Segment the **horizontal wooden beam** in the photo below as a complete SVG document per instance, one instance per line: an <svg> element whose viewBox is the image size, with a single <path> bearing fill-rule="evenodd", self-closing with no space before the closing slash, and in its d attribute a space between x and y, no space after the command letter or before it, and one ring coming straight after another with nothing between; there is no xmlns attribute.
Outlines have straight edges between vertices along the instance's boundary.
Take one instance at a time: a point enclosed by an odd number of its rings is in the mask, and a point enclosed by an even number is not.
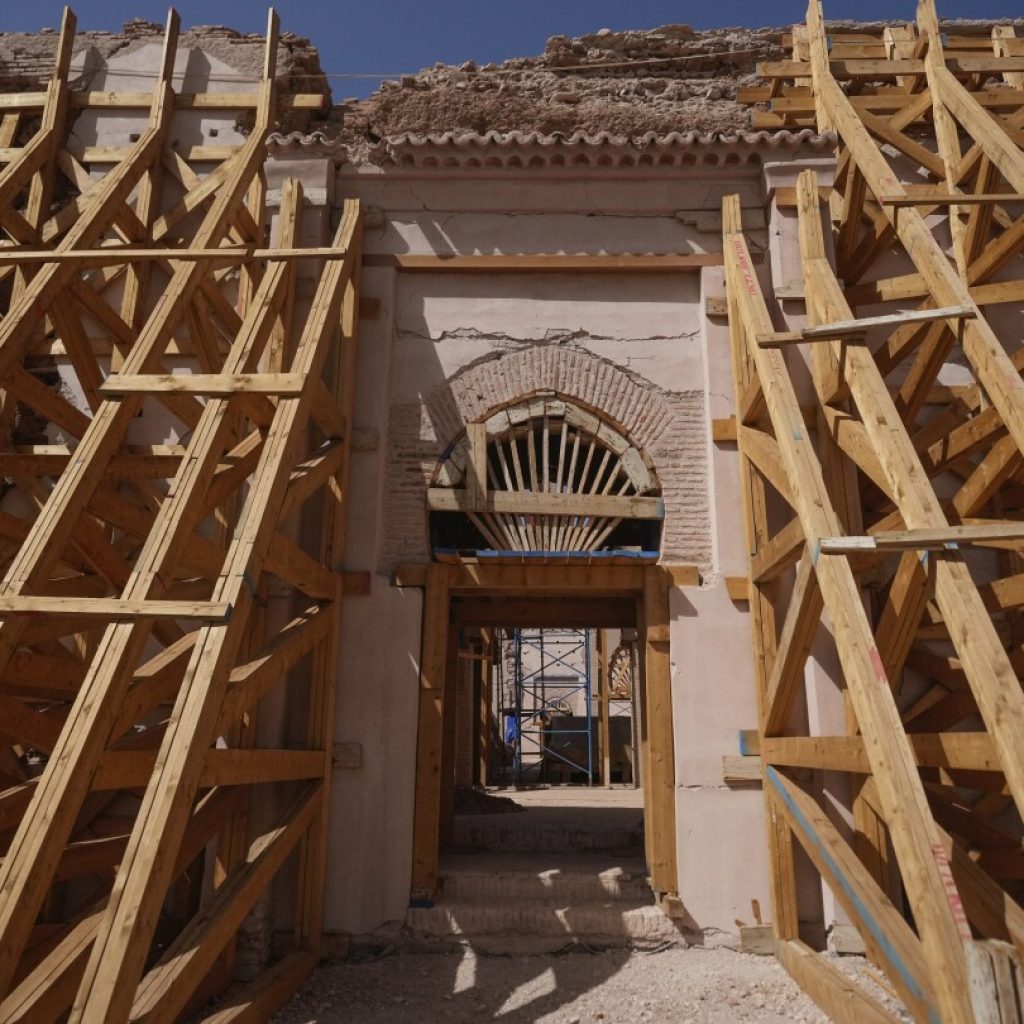
<svg viewBox="0 0 1024 1024"><path fill-rule="evenodd" d="M403 254L385 257L387 263L406 273L519 273L669 273L699 271L702 267L721 266L724 260L720 253L651 254L509 254L467 255ZM375 265L374 257L364 257L364 266Z"/></svg>
<svg viewBox="0 0 1024 1024"><path fill-rule="evenodd" d="M320 778L323 774L325 759L322 751L278 749L215 749L208 751L202 773L201 787L249 785ZM157 750L116 750L105 753L93 778L92 788L96 791L145 788L149 783L156 760Z"/></svg>
<svg viewBox="0 0 1024 1024"><path fill-rule="evenodd" d="M899 1019L856 984L835 966L800 940L795 939L778 942L776 952L779 962L835 1024L896 1024Z"/></svg>
<svg viewBox="0 0 1024 1024"><path fill-rule="evenodd" d="M302 393L306 379L303 373L256 373L222 374L191 373L175 374L120 374L114 373L96 390L106 395L124 395L158 393L194 394L215 397L223 397L240 394L258 394L280 396L296 396Z"/></svg>
<svg viewBox="0 0 1024 1024"><path fill-rule="evenodd" d="M978 312L971 306L951 306L934 309L915 310L806 327L796 332L781 332L757 336L757 343L766 349L783 345L816 341L848 340L853 336L863 336L869 329L890 327L894 328L913 323L923 323L941 320L975 318Z"/></svg>
<svg viewBox="0 0 1024 1024"><path fill-rule="evenodd" d="M471 495L464 489L433 487L428 490L427 506L430 511L475 511L502 514L578 516L659 519L664 518L664 502L660 497L643 495L615 495L576 493L548 493L488 490L478 508L471 507Z"/></svg>
<svg viewBox="0 0 1024 1024"><path fill-rule="evenodd" d="M925 61L917 59L885 59L860 58L856 59L833 59L829 61L829 70L834 78L844 80L855 78L867 78L873 80L884 78L920 75L925 74ZM947 55L944 61L946 67L954 74L969 75L987 73L995 74L1024 71L1024 58L1014 56L1008 57L968 57ZM812 75L812 64L808 61L792 61L766 61L757 63L757 73L760 78L801 79L810 79Z"/></svg>
<svg viewBox="0 0 1024 1024"><path fill-rule="evenodd" d="M749 755L722 755L722 776L724 784L748 784L761 782L762 761L760 757Z"/></svg>
<svg viewBox="0 0 1024 1024"><path fill-rule="evenodd" d="M162 600L126 600L114 598L81 598L34 596L0 597L0 619L15 616L67 615L121 621L143 618L188 619L225 622L230 618L232 607L229 603Z"/></svg>
<svg viewBox="0 0 1024 1024"><path fill-rule="evenodd" d="M738 428L736 416L711 419L712 431L712 440L716 443L735 443L738 438Z"/></svg>
<svg viewBox="0 0 1024 1024"><path fill-rule="evenodd" d="M760 742L761 755L767 763L796 767L870 774L870 769L862 736L774 737L764 736ZM911 733L907 735L919 767L943 767L957 770L1001 772L1001 765L991 737L985 732L949 732L945 733Z"/></svg>
<svg viewBox="0 0 1024 1024"><path fill-rule="evenodd" d="M961 544L972 545L999 544L1008 542L1024 544L1024 523L1010 522L981 525L966 525L899 531L881 531L872 535L858 536L823 537L818 541L818 554L855 554L887 551L940 549L954 547Z"/></svg>
<svg viewBox="0 0 1024 1024"><path fill-rule="evenodd" d="M156 260L176 262L207 261L220 262L229 267L242 262L261 260L285 260L306 259L345 260L346 250L332 247L288 248L267 248L243 246L229 246L218 248L154 248L114 245L99 248L71 250L24 249L8 246L0 246L0 265L35 265L51 263L82 264L81 268L107 266Z"/></svg>
<svg viewBox="0 0 1024 1024"><path fill-rule="evenodd" d="M937 193L931 194L913 193L908 195L890 196L882 196L878 198L879 204L896 208L935 205L945 206L950 205L960 206L1007 202L1024 202L1024 194L996 193Z"/></svg>
<svg viewBox="0 0 1024 1024"><path fill-rule="evenodd" d="M644 565L610 565L595 563L580 565L554 564L549 565L454 563L446 567L451 592L471 593L488 590L510 592L540 592L590 595L597 593L629 595L643 591ZM397 566L393 576L393 585L400 587L425 587L428 566L437 563L415 563Z"/></svg>
<svg viewBox="0 0 1024 1024"><path fill-rule="evenodd" d="M73 109L128 109L149 110L153 102L153 91L70 91L67 99ZM175 111L190 110L224 110L257 109L261 99L259 91L247 92L211 92L175 94L173 103ZM31 111L44 107L48 93L44 91L0 94L0 111ZM326 106L327 95L314 93L300 93L291 95L283 94L278 98L278 107L283 110L321 110Z"/></svg>
<svg viewBox="0 0 1024 1024"><path fill-rule="evenodd" d="M457 624L466 628L496 627L541 628L636 628L636 602L634 598L610 597L583 598L579 597L559 598L480 598L459 598L454 603L454 612Z"/></svg>

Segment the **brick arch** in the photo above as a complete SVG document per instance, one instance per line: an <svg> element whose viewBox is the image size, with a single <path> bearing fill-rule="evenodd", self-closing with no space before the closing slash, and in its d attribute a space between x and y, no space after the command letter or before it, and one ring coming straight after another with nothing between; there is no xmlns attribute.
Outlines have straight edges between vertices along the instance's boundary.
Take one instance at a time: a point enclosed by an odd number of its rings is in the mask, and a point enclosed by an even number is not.
<svg viewBox="0 0 1024 1024"><path fill-rule="evenodd" d="M428 557L426 491L434 466L446 448L462 434L467 423L477 421L496 409L547 389L589 407L621 430L648 458L660 481L666 512L662 549L664 560L708 565L711 557L708 487L708 440L703 392L669 393L614 364L584 350L557 345L543 345L503 354L467 367L423 396L421 404L392 407L389 419L388 466L385 490L383 562L389 567L402 560L421 560Z"/></svg>
<svg viewBox="0 0 1024 1024"><path fill-rule="evenodd" d="M538 391L553 391L568 399L577 401L607 419L640 449L650 454L671 426L676 414L669 397L646 382L642 382L613 364L584 351L553 346L542 346L521 351L469 367L427 396L426 405L431 419L447 441L454 439L468 423L480 420L499 408L517 402Z"/></svg>

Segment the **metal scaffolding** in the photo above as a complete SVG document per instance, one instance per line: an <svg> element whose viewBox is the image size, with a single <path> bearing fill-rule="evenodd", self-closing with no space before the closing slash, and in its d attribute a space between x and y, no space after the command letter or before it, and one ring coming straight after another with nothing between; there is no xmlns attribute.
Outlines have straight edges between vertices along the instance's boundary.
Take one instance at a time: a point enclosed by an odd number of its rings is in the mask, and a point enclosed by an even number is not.
<svg viewBox="0 0 1024 1024"><path fill-rule="evenodd" d="M515 786L521 786L527 773L540 782L552 760L585 774L588 786L594 783L594 744L592 707L590 630L584 629L517 629L513 630L514 669L512 706L505 709L506 740L513 745L513 765ZM585 737L586 763L573 757L577 737ZM582 697L583 716L573 715L573 707L578 705ZM570 722L568 727L554 726L560 720ZM534 660L537 667L530 668L527 663ZM583 719L578 728L575 724L575 718Z"/></svg>

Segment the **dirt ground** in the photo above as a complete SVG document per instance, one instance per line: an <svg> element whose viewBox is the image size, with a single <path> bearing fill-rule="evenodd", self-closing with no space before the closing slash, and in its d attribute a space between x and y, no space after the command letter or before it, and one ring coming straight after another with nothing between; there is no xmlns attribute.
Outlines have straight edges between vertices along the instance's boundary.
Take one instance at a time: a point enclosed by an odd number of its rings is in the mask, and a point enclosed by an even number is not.
<svg viewBox="0 0 1024 1024"><path fill-rule="evenodd" d="M655 952L621 949L591 952L585 950L542 956L479 956L472 949L442 953L393 953L321 967L286 1008L272 1019L275 1024L466 1024L492 1020L507 1024L722 1024L804 1022L827 1024L828 1019L773 960L723 949L673 946ZM842 958L839 965L853 977L865 977L870 969L860 958Z"/></svg>

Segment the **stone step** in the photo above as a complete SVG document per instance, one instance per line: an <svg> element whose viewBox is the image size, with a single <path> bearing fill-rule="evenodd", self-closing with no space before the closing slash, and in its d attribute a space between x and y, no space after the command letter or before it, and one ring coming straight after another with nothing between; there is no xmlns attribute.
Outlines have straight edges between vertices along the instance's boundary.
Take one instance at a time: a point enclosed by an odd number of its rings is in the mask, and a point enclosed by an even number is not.
<svg viewBox="0 0 1024 1024"><path fill-rule="evenodd" d="M590 901L567 906L561 901L528 900L521 903L482 904L447 901L428 907L410 907L406 919L406 927L413 940L489 939L493 949L503 939L536 938L556 938L565 942L580 941L606 945L613 944L647 943L682 939L674 922L654 905Z"/></svg>
<svg viewBox="0 0 1024 1024"><path fill-rule="evenodd" d="M474 851L556 853L561 854L605 852L629 854L643 853L643 832L642 827L589 827L585 825L517 823L511 815L498 821L469 817L456 817L452 846L459 851Z"/></svg>
<svg viewBox="0 0 1024 1024"><path fill-rule="evenodd" d="M644 861L639 859L616 862L607 857L581 855L574 858L547 858L530 855L472 854L446 858L441 862L443 900L463 903L509 901L516 903L529 900L564 901L567 905L592 901L612 901L642 903L651 899Z"/></svg>

